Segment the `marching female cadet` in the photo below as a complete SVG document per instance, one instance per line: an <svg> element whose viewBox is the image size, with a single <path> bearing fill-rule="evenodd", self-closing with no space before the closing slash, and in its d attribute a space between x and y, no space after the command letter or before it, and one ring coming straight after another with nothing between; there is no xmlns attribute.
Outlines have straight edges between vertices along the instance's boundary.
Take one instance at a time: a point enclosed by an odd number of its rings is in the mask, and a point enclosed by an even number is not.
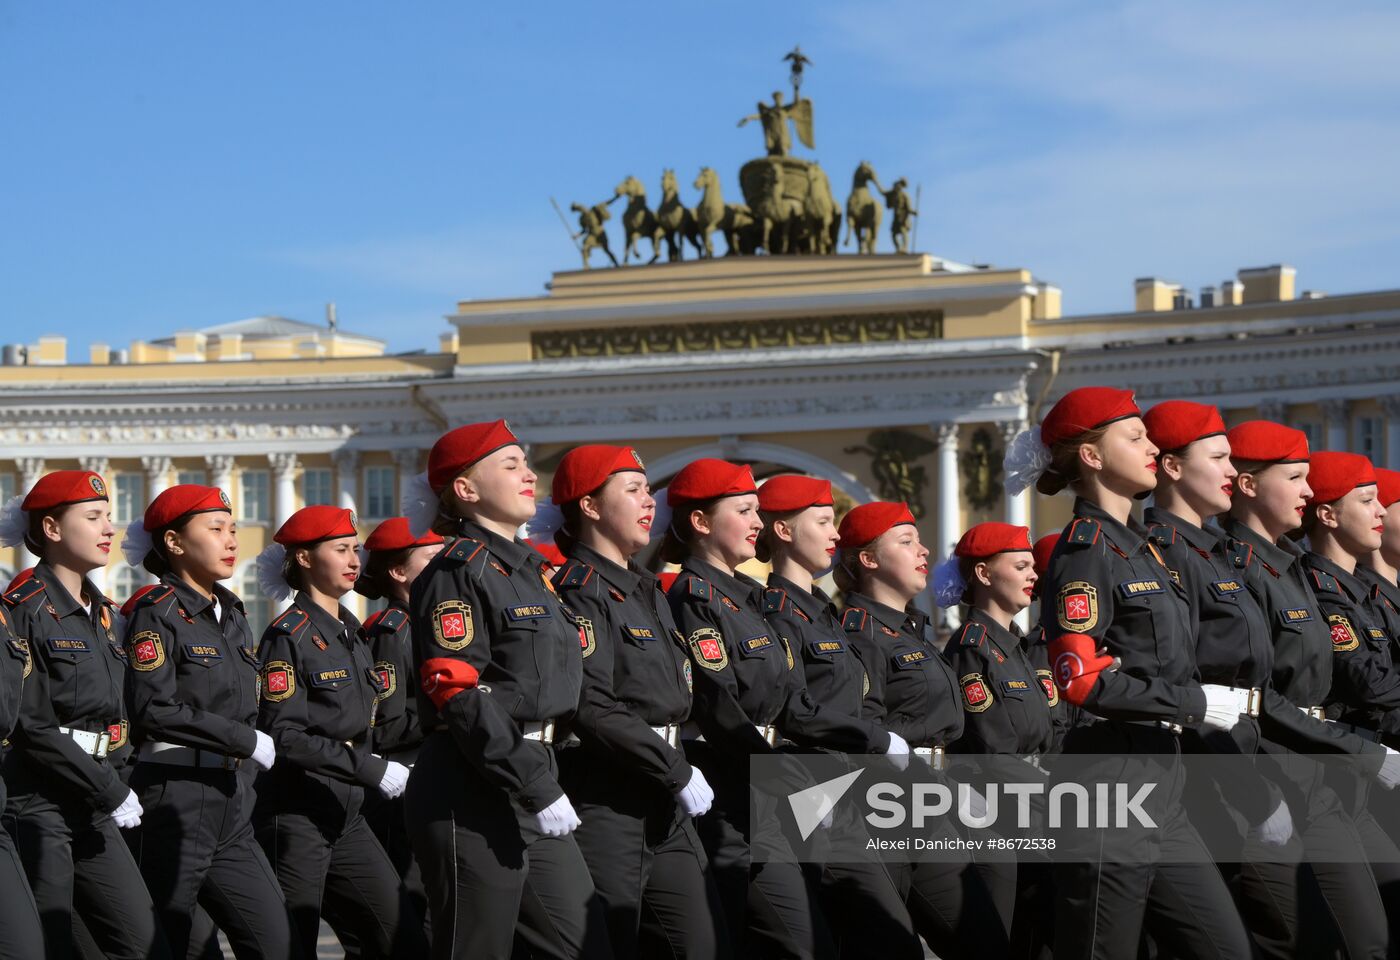
<svg viewBox="0 0 1400 960"><path fill-rule="evenodd" d="M1037 578L1032 596L1036 602L1035 620L1027 637L1026 650L1027 656L1035 668L1038 679L1047 696L1051 715L1053 733L1049 753L1058 753L1062 748L1065 735L1079 720L1079 709L1060 696L1050 665L1048 650L1048 637L1043 616L1050 606L1043 601L1043 589L1050 559L1061 537L1061 532L1041 536L1033 545L1034 568Z"/></svg>
<svg viewBox="0 0 1400 960"><path fill-rule="evenodd" d="M1076 493L1074 518L1052 557L1044 595L1051 608L1042 616L1051 634L1050 657L1061 694L1102 720L1067 733L1064 752L1105 755L1085 772L1095 779L1165 777L1169 792L1153 803L1162 816L1158 826L1133 836L1141 841L1132 858L1098 856L1083 863L1057 863L1056 958L1117 957L1134 954L1145 930L1166 948L1194 956L1242 958L1250 954L1248 938L1222 878L1181 808L1180 734L1183 726L1203 723L1220 730L1232 729L1248 709L1247 692L1197 681L1187 604L1142 527L1130 517L1134 498L1156 487L1157 456L1130 391L1101 387L1075 389L1057 402L1038 429L1018 435L1008 455L1009 489L1017 493L1033 477L1040 492L1050 496L1070 486Z"/></svg>
<svg viewBox="0 0 1400 960"><path fill-rule="evenodd" d="M1300 527L1312 491L1309 485L1310 456L1305 433L1266 421L1249 421L1231 428L1227 434L1235 471L1230 512L1221 523L1225 534L1238 545L1231 550L1231 562L1265 612L1273 637L1272 683L1279 694L1316 719L1321 719L1333 682L1334 667L1330 629L1310 588L1300 552L1288 535ZM1310 872L1327 905L1334 934L1340 937L1350 957L1372 957L1385 955L1387 936L1383 905L1354 822L1319 772L1300 784L1306 792L1304 837ZM1338 753L1359 756L1368 770L1378 770L1383 783L1393 786L1398 766L1382 746L1327 723L1305 749L1310 753ZM1303 923L1300 936L1312 931Z"/></svg>
<svg viewBox="0 0 1400 960"><path fill-rule="evenodd" d="M830 481L795 474L769 477L758 491L760 514L765 526L756 545L756 558L773 566L763 595L765 617L789 643L802 666L809 696L824 709L860 718L866 673L857 654L848 644L832 599L813 581L831 567L838 539ZM823 863L819 890L823 908L833 919L833 931L842 957L922 957L922 950L909 913L884 864L874 857L858 861ZM908 757L908 746L898 734L889 733L888 755ZM846 772L845 764L831 775Z"/></svg>
<svg viewBox="0 0 1400 960"><path fill-rule="evenodd" d="M508 958L517 933L537 958L609 957L606 923L584 860L572 836L580 819L560 786L552 744L578 705L586 632L560 601L544 572L544 559L515 535L519 526L534 517L536 478L515 435L500 420L460 427L442 436L431 449L424 488L407 513L415 533L432 524L439 533L458 537L413 582L410 605L424 741L406 799L410 838L423 876L430 907L434 957Z"/></svg>
<svg viewBox="0 0 1400 960"><path fill-rule="evenodd" d="M127 838L153 897L174 956L190 955L191 917L199 904L225 933L238 957L280 958L295 955L285 899L253 831L251 778L238 775L245 761L267 770L276 759L271 737L256 729L258 672L253 640L240 599L219 583L233 575L239 545L227 495L217 488L180 484L161 493L130 527L122 547L131 566L142 565L160 581L137 592L125 607L132 729L140 760L131 780L144 808L143 823Z"/></svg>
<svg viewBox="0 0 1400 960"><path fill-rule="evenodd" d="M955 672L929 636L929 618L911 604L928 587L928 551L922 544L907 504L877 501L853 508L843 519L838 530L840 554L834 576L847 601L841 625L867 671L868 687L862 705L863 715L904 739L937 773L945 769L945 750L962 735L964 718ZM889 864L897 889L905 900L916 929L934 952L943 957L1005 956L1009 946L1009 922L994 891L1007 888L996 864L977 867L965 860L922 860Z"/></svg>
<svg viewBox="0 0 1400 960"><path fill-rule="evenodd" d="M1215 407L1184 401L1167 401L1152 408L1144 417L1150 441L1159 448L1159 470L1153 505L1144 512L1150 537L1188 600L1198 670L1201 680L1251 691L1249 714L1229 733L1206 732L1203 746L1216 754L1244 756L1263 773L1263 780L1241 764L1216 781L1224 800L1250 824L1242 846L1222 867L1232 878L1241 912L1258 949L1265 956L1292 957L1299 951L1299 859L1308 841L1309 823L1325 819L1309 815L1311 777L1281 777L1300 768L1292 760L1282 765L1252 760L1261 753L1312 752L1331 748L1335 733L1279 694L1273 685L1274 642L1268 617L1249 589L1235 558L1243 547L1206 521L1229 510L1237 476L1223 420ZM1199 808L1213 819L1228 816L1221 807ZM1295 826L1303 834L1294 841Z"/></svg>
<svg viewBox="0 0 1400 960"><path fill-rule="evenodd" d="M413 768L423 736L418 716L416 689L417 668L413 656L411 627L408 608L411 584L444 547L444 538L431 531L415 538L405 517L394 517L381 522L364 542L365 563L354 589L371 600L385 598L389 605L368 617L362 627L380 685L372 731L373 754ZM419 916L426 916L427 904L420 874L409 842L402 795L391 799L377 793L366 797L366 819L396 868L406 893Z"/></svg>
<svg viewBox="0 0 1400 960"><path fill-rule="evenodd" d="M106 486L98 473L62 470L42 477L19 507L24 528L19 539L40 559L31 577L4 598L14 635L28 639L33 668L24 685L20 714L3 766L9 792L3 820L19 851L43 924L46 957L65 958L73 955L74 912L80 915L94 942L111 958L167 957L169 951L139 870L119 831L139 824L143 810L137 796L118 775L118 765L129 756L129 723L123 696L127 666L111 604L87 577L107 564L115 531L111 523Z"/></svg>
<svg viewBox="0 0 1400 960"><path fill-rule="evenodd" d="M655 507L640 457L632 447L595 445L574 448L561 459L552 481L552 499L565 518L554 538L567 559L553 579L559 594L584 625L583 682L574 728L582 744L559 752L561 781L583 822L574 834L606 912L616 957L662 955L686 958L728 957L728 938L714 885L692 819L708 811L714 794L700 768L689 763L680 749L679 727L690 713L692 670L659 582L630 561L649 542ZM638 941L644 917L654 942L644 947Z"/></svg>
<svg viewBox="0 0 1400 960"><path fill-rule="evenodd" d="M352 512L335 506L309 506L295 512L274 535L274 544L257 558L264 591L276 601L295 591L291 604L266 628L260 645L261 693L258 727L273 738L279 763L259 776L254 820L257 836L275 870L293 917L294 932L306 957L315 957L322 908L333 930L354 942L365 957L416 956L423 948L421 923L401 894L398 874L363 817L365 789L376 789L391 799L403 791L409 772L402 764L374 756L370 749L371 730L380 683L358 621L339 601L353 588L359 572L358 539Z"/></svg>
<svg viewBox="0 0 1400 960"><path fill-rule="evenodd" d="M1387 631L1392 641L1391 651L1393 659L1400 651L1400 587L1397 583L1397 577L1400 573L1400 472L1376 468L1378 504L1386 512L1379 546L1366 557L1360 559L1355 574L1369 590L1365 605L1373 618Z"/></svg>
<svg viewBox="0 0 1400 960"><path fill-rule="evenodd" d="M687 758L713 773L716 793L714 808L697 823L719 885L728 924L739 956L827 957L834 953L831 937L821 913L811 907L811 889L776 827L778 798L770 784L751 793L759 820L750 822L749 757L775 754L782 738L857 753L883 753L890 745L888 734L868 722L818 708L808 696L789 641L764 620L762 586L735 569L753 556L761 525L756 487L750 468L714 459L693 461L675 475L666 492L673 516L661 548L664 560L681 563L681 573L667 595L694 664L695 700L685 746ZM769 862L754 863L750 852L760 844L775 851Z"/></svg>
<svg viewBox="0 0 1400 960"><path fill-rule="evenodd" d="M1311 549L1301 558L1311 589L1328 624L1332 645L1334 674L1328 713L1362 736L1379 741L1400 731L1400 671L1392 659L1392 641L1380 621L1373 621L1366 607L1370 591L1354 572L1359 559L1370 555L1380 546L1386 512L1379 502L1377 480L1370 460L1357 454L1329 451L1312 454L1309 482L1313 495L1304 515L1303 527ZM1369 784L1360 778L1333 775L1331 782L1351 814L1368 856L1390 919L1392 945L1400 941L1400 852L1367 807Z"/></svg>

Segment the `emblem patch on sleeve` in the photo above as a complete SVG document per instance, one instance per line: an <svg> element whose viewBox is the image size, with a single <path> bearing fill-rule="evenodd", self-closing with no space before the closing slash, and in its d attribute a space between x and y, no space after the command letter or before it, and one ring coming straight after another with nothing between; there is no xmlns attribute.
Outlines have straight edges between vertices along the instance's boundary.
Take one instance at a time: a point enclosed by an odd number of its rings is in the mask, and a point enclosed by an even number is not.
<svg viewBox="0 0 1400 960"><path fill-rule="evenodd" d="M596 638L593 624L590 619L579 617L574 617L578 626L582 656L587 659L596 649Z"/></svg>
<svg viewBox="0 0 1400 960"><path fill-rule="evenodd" d="M693 693L693 676L691 662L687 659L682 662L682 671L688 693Z"/></svg>
<svg viewBox="0 0 1400 960"><path fill-rule="evenodd" d="M130 658L133 668L138 671L145 672L153 671L165 663L166 655L159 634L153 631L139 631L131 641Z"/></svg>
<svg viewBox="0 0 1400 960"><path fill-rule="evenodd" d="M10 643L12 647L18 654L22 656L24 663L22 674L22 680L26 679L31 675L33 667L33 661L28 640L24 638L16 638L11 639Z"/></svg>
<svg viewBox="0 0 1400 960"><path fill-rule="evenodd" d="M434 633L437 644L445 649L453 651L463 649L471 643L474 637L474 625L470 605L460 600L449 600L440 603L434 608L432 619Z"/></svg>
<svg viewBox="0 0 1400 960"><path fill-rule="evenodd" d="M374 674L379 686L379 693L375 700L384 700L392 696L397 689L396 665L389 661L377 661L374 667Z"/></svg>
<svg viewBox="0 0 1400 960"><path fill-rule="evenodd" d="M1347 652L1357 649L1359 645L1359 638L1348 618L1340 614L1332 614L1327 616L1333 647L1334 653Z"/></svg>
<svg viewBox="0 0 1400 960"><path fill-rule="evenodd" d="M712 627L702 627L692 633L687 641L697 663L701 666L713 671L725 670L729 663L728 653L722 636L719 631Z"/></svg>
<svg viewBox="0 0 1400 960"><path fill-rule="evenodd" d="M1072 581L1067 583L1060 589L1056 604L1058 622L1063 629L1073 632L1086 633L1094 629L1098 622L1099 614L1097 588L1085 581Z"/></svg>
<svg viewBox="0 0 1400 960"><path fill-rule="evenodd" d="M1059 703L1059 691L1054 681L1051 671L1047 669L1038 669L1036 672L1037 677L1046 696L1050 707L1056 707Z"/></svg>
<svg viewBox="0 0 1400 960"><path fill-rule="evenodd" d="M278 660L268 662L263 671L262 696L266 701L279 702L287 699L295 693L296 682L294 669L290 662Z"/></svg>
<svg viewBox="0 0 1400 960"><path fill-rule="evenodd" d="M965 708L969 713L980 713L986 711L994 703L994 697L989 687L980 673L971 673L963 676L960 680Z"/></svg>

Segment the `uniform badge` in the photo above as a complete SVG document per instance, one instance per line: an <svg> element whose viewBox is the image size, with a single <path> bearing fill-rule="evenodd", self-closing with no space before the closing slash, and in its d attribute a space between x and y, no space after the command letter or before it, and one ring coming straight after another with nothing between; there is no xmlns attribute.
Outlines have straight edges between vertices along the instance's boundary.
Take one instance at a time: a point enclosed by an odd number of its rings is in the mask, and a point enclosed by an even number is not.
<svg viewBox="0 0 1400 960"><path fill-rule="evenodd" d="M110 642L116 642L111 630L112 620L109 609L104 605L99 608L99 621L102 627L107 634Z"/></svg>
<svg viewBox="0 0 1400 960"><path fill-rule="evenodd" d="M231 509L232 505L228 494L221 489L219 492L221 505L226 509Z"/></svg>
<svg viewBox="0 0 1400 960"><path fill-rule="evenodd" d="M127 720L121 720L106 727L109 738L108 751L114 751L126 745L129 739L129 724Z"/></svg>
<svg viewBox="0 0 1400 960"><path fill-rule="evenodd" d="M1098 622L1098 609L1097 588L1086 581L1072 581L1067 583L1060 589L1056 603L1058 623L1064 629L1072 632L1086 633L1094 629Z"/></svg>
<svg viewBox="0 0 1400 960"><path fill-rule="evenodd" d="M871 684L868 672L862 669L862 698L868 696L871 688Z"/></svg>
<svg viewBox="0 0 1400 960"><path fill-rule="evenodd" d="M490 566L503 576L509 577L509 574L496 560L492 559L488 562Z"/></svg>
<svg viewBox="0 0 1400 960"><path fill-rule="evenodd" d="M328 645L325 640L318 635L313 637L313 641L316 647L321 650L324 651L328 649Z"/></svg>
<svg viewBox="0 0 1400 960"><path fill-rule="evenodd" d="M721 603L729 609L735 612L739 612L740 609L729 597L722 595L720 597Z"/></svg>
<svg viewBox="0 0 1400 960"><path fill-rule="evenodd" d="M262 697L270 702L279 702L287 699L294 694L296 685L295 672L290 662L278 660L269 662L263 670Z"/></svg>
<svg viewBox="0 0 1400 960"><path fill-rule="evenodd" d="M166 655L159 634L153 631L139 631L131 641L130 660L134 669L143 672L153 671L165 663Z"/></svg>
<svg viewBox="0 0 1400 960"><path fill-rule="evenodd" d="M89 476L88 480L93 491L98 497L107 497L104 481L98 476L94 474Z"/></svg>
<svg viewBox="0 0 1400 960"><path fill-rule="evenodd" d="M1046 669L1037 669L1036 674L1047 699L1050 707L1056 707L1059 703L1059 690L1055 683L1050 670Z"/></svg>
<svg viewBox="0 0 1400 960"><path fill-rule="evenodd" d="M578 627L582 656L586 658L592 655L596 648L596 640L593 623L590 619L579 617L575 618Z"/></svg>
<svg viewBox="0 0 1400 960"><path fill-rule="evenodd" d="M881 631L887 636L896 638L900 636L899 632L888 627L882 624L881 627Z"/></svg>
<svg viewBox="0 0 1400 960"><path fill-rule="evenodd" d="M544 586L551 594L557 594L556 589L550 577L543 572L541 572L541 579Z"/></svg>
<svg viewBox="0 0 1400 960"><path fill-rule="evenodd" d="M608 592L611 599L617 602L624 602L626 598L622 592L609 586Z"/></svg>
<svg viewBox="0 0 1400 960"><path fill-rule="evenodd" d="M690 661L687 659L682 662L682 671L687 688L688 693L693 693L693 673Z"/></svg>
<svg viewBox="0 0 1400 960"><path fill-rule="evenodd" d="M980 673L971 673L963 676L960 680L965 708L969 713L980 713L986 711L994 703L994 696Z"/></svg>
<svg viewBox="0 0 1400 960"><path fill-rule="evenodd" d="M729 663L728 653L721 634L714 627L702 627L693 632L687 641L697 663L708 670L719 671L725 669Z"/></svg>
<svg viewBox="0 0 1400 960"><path fill-rule="evenodd" d="M787 638L781 637L782 642L786 656L787 669L790 671L795 668L795 659L789 642Z"/></svg>
<svg viewBox="0 0 1400 960"><path fill-rule="evenodd" d="M374 673L380 689L380 693L375 700L383 700L392 696L397 690L396 665L389 661L377 661L374 666Z"/></svg>
<svg viewBox="0 0 1400 960"><path fill-rule="evenodd" d="M1333 647L1334 653L1348 652L1357 649L1360 640L1347 617L1340 614L1333 614L1327 616Z"/></svg>
<svg viewBox="0 0 1400 960"><path fill-rule="evenodd" d="M22 680L28 678L32 672L33 664L28 640L24 638L16 638L11 639L10 643L13 649L23 657L24 663L22 675Z"/></svg>
<svg viewBox="0 0 1400 960"><path fill-rule="evenodd" d="M448 650L459 650L468 646L474 638L474 627L470 605L460 600L450 600L439 603L434 609L432 619L434 634L438 645Z"/></svg>
<svg viewBox="0 0 1400 960"><path fill-rule="evenodd" d="M645 466L642 459L634 448L630 452L634 461L639 468L644 470Z"/></svg>

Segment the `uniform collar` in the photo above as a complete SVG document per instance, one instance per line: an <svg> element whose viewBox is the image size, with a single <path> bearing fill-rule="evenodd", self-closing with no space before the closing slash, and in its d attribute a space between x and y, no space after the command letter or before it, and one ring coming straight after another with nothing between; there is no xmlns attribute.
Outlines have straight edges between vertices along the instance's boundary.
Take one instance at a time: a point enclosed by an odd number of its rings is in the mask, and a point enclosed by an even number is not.
<svg viewBox="0 0 1400 960"><path fill-rule="evenodd" d="M591 566L600 577L625 596L631 596L643 578L632 566L624 567L603 556L595 550L581 543L576 543L571 552L571 559L576 559Z"/></svg>
<svg viewBox="0 0 1400 960"><path fill-rule="evenodd" d="M682 570L694 573L731 598L751 598L760 585L751 579L740 575L736 576L695 557L687 557L682 566Z"/></svg>
<svg viewBox="0 0 1400 960"><path fill-rule="evenodd" d="M974 607L970 611L967 621L977 623L986 629L992 639L1003 653L1009 654L1020 647L1023 638L1013 623L1013 627L1009 630L998 623L982 610Z"/></svg>
<svg viewBox="0 0 1400 960"><path fill-rule="evenodd" d="M1286 540L1281 544L1271 542L1244 523L1233 517L1227 516L1224 522L1224 530L1227 535L1253 548L1255 554L1263 561L1281 574L1301 559L1301 553L1291 541Z"/></svg>
<svg viewBox="0 0 1400 960"><path fill-rule="evenodd" d="M832 600L820 588L815 586L809 591L798 586L780 575L772 574L768 577L767 587L782 589L787 597L809 620L816 621L828 615L832 609Z"/></svg>
<svg viewBox="0 0 1400 960"><path fill-rule="evenodd" d="M215 599L223 612L233 608L244 609L241 600L229 590L217 582L213 588L214 598L206 598L182 578L169 573L161 582L173 589L182 608L188 616L193 617L212 609Z"/></svg>
<svg viewBox="0 0 1400 960"><path fill-rule="evenodd" d="M294 603L309 616L312 624L324 638L337 638L344 634L348 635L351 630L348 619L349 613L342 604L339 608L339 618L332 616L317 604L304 592L298 591L294 598Z"/></svg>
<svg viewBox="0 0 1400 960"><path fill-rule="evenodd" d="M1121 522L1101 508L1087 499L1081 497L1076 499L1074 506L1074 516L1095 520L1119 548L1131 557L1145 550L1146 529L1135 519L1130 517L1127 524Z"/></svg>
<svg viewBox="0 0 1400 960"><path fill-rule="evenodd" d="M89 616L77 598L73 597L66 589L51 567L45 561L40 561L34 568L34 578L42 581L45 586L45 596L59 617L65 617L75 613L85 616ZM95 617L103 602L103 596L88 577L83 577L83 590L92 600L90 615Z"/></svg>
<svg viewBox="0 0 1400 960"><path fill-rule="evenodd" d="M482 542L494 556L512 571L526 566L538 573L545 563L545 559L528 544L516 538L507 539L467 518L458 521L458 534Z"/></svg>
<svg viewBox="0 0 1400 960"><path fill-rule="evenodd" d="M881 624L891 630L909 632L920 638L924 636L924 627L928 619L922 612L912 609L908 609L901 611L882 603L876 601L864 594L854 593L848 596L848 605L862 608Z"/></svg>
<svg viewBox="0 0 1400 960"><path fill-rule="evenodd" d="M1393 605L1400 609L1400 585L1385 578L1371 567L1358 565L1356 569L1356 575L1358 580L1375 588L1389 600Z"/></svg>
<svg viewBox="0 0 1400 960"><path fill-rule="evenodd" d="M1352 601L1360 603L1370 592L1354 573L1349 573L1329 559L1315 552L1308 552L1305 558L1307 565L1330 575L1338 582L1347 593Z"/></svg>
<svg viewBox="0 0 1400 960"><path fill-rule="evenodd" d="M1145 508L1144 516L1149 524L1159 524L1171 527L1192 546L1201 551L1209 553L1216 549L1220 542L1220 532L1198 526L1171 512L1155 506Z"/></svg>

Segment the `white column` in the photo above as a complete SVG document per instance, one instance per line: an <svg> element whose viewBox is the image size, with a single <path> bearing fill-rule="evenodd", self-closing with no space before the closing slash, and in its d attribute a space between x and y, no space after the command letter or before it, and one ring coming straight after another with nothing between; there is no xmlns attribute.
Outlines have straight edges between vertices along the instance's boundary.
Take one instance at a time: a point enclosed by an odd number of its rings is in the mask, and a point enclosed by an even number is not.
<svg viewBox="0 0 1400 960"><path fill-rule="evenodd" d="M1392 395L1380 398L1382 410L1387 419L1385 461L1390 469L1400 469L1400 395Z"/></svg>
<svg viewBox="0 0 1400 960"><path fill-rule="evenodd" d="M44 458L21 458L16 460L16 464L20 473L20 488L18 493L22 498L40 480L46 471L46 466ZM21 543L15 547L16 563L19 569L31 567L37 562L37 558Z"/></svg>
<svg viewBox="0 0 1400 960"><path fill-rule="evenodd" d="M204 457L205 461L210 473L210 485L221 490L232 498L234 492L232 488L232 475L235 464L235 457L231 455L219 455L211 454Z"/></svg>
<svg viewBox="0 0 1400 960"><path fill-rule="evenodd" d="M294 480L294 472L299 462L295 453L269 453L268 458L273 470L274 486L274 518L276 527L280 527L296 511L296 494Z"/></svg>
<svg viewBox="0 0 1400 960"><path fill-rule="evenodd" d="M1326 418L1326 446L1329 451L1345 451L1348 443L1348 413L1351 402L1342 398L1328 398L1321 401L1320 405Z"/></svg>
<svg viewBox="0 0 1400 960"><path fill-rule="evenodd" d="M1009 490L1005 490L1005 515L1007 523L1030 528L1031 521L1030 506L1030 491L1026 490L1013 496ZM1002 421L998 425L1005 446L1007 449L1018 434L1027 428L1027 420ZM1029 608L1016 616L1015 621L1024 630L1030 630ZM1036 533L1033 529L1029 532L1033 543Z"/></svg>
<svg viewBox="0 0 1400 960"><path fill-rule="evenodd" d="M79 465L82 470L93 472L101 476L108 489L110 498L114 496L108 476L110 465L109 458L98 456L79 457ZM108 594L108 566L92 571L89 576L93 583L104 594ZM116 534L112 553L109 557L109 565L113 559L124 562L124 557L119 548L126 529L121 525L116 525Z"/></svg>
<svg viewBox="0 0 1400 960"><path fill-rule="evenodd" d="M931 562L936 563L949 555L961 534L960 498L958 460L958 423L937 423L932 428L937 438L938 450L937 534L936 546L932 551ZM955 627L961 622L957 607L944 610L946 621L950 627Z"/></svg>
<svg viewBox="0 0 1400 960"><path fill-rule="evenodd" d="M357 503L359 486L359 467L361 454L359 450L350 448L341 448L332 453L332 459L338 474L339 506L358 513Z"/></svg>
<svg viewBox="0 0 1400 960"><path fill-rule="evenodd" d="M162 456L147 456L140 459L145 471L148 503L170 487L169 475L173 467L171 458Z"/></svg>

